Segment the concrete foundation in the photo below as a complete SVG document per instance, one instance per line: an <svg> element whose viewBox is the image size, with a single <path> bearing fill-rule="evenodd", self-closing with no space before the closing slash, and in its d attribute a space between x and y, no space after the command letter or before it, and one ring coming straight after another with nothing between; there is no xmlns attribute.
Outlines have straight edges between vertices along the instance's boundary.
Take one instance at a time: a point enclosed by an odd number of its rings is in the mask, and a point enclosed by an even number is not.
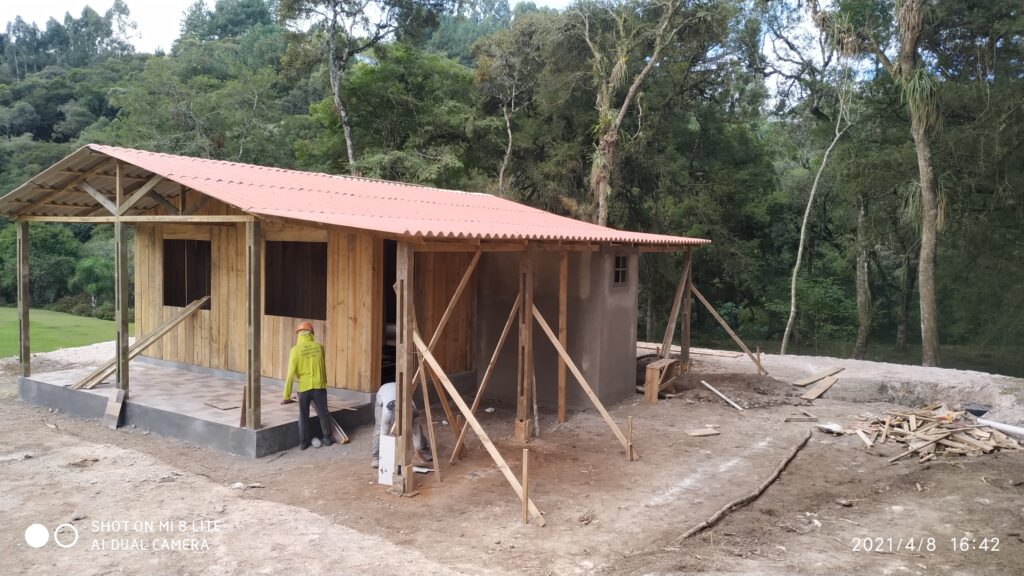
<svg viewBox="0 0 1024 576"><path fill-rule="evenodd" d="M244 375L195 367L186 367L167 362L138 358L131 366L131 391L122 413L121 426L133 426L138 429L239 455L257 458L298 446L297 404L280 405L282 389L280 381L262 380L262 427L258 430L238 427ZM19 380L19 397L27 403L54 408L85 419L101 420L113 387L109 382L90 390L76 390L68 387L91 371L88 367L33 375ZM344 390L330 389L328 402L332 416L351 437L359 426L373 423L372 395ZM309 429L319 437L321 427L312 407Z"/></svg>
<svg viewBox="0 0 1024 576"><path fill-rule="evenodd" d="M639 252L633 248L619 251L570 253L568 260L568 298L567 351L603 403L613 403L635 394L637 305ZM485 253L479 262L477 304L477 350L478 382L491 356L516 295L520 255L515 253ZM558 253L540 252L535 254L534 302L556 335L558 330L559 262ZM534 355L539 405L555 408L557 402L557 352L539 326L534 322ZM515 400L518 330L513 326L488 387L486 397L511 402ZM567 369L566 400L568 409L592 409L592 405L571 373ZM628 279L623 285L613 285L615 255L628 256Z"/></svg>

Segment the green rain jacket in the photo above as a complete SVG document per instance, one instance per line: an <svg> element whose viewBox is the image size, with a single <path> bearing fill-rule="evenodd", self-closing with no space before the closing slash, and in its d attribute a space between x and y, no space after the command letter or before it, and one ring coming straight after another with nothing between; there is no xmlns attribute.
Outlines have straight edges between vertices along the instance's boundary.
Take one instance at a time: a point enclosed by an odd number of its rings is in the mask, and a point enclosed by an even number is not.
<svg viewBox="0 0 1024 576"><path fill-rule="evenodd" d="M323 346L315 341L311 333L299 334L296 345L290 350L288 373L285 382L283 399L291 398L293 378L298 377L299 381L298 392L306 392L310 390L326 388L326 375L325 358Z"/></svg>

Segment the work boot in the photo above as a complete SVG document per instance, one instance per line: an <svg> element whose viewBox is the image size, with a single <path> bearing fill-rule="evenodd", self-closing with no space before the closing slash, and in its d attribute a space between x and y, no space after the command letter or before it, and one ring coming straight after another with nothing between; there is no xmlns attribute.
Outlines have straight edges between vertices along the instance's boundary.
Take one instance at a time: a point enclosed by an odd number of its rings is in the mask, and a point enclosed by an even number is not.
<svg viewBox="0 0 1024 576"><path fill-rule="evenodd" d="M309 446L310 445L308 441L302 441L300 444L299 449L302 450L306 450Z"/></svg>
<svg viewBox="0 0 1024 576"><path fill-rule="evenodd" d="M333 443L332 439L328 436L325 436L322 442L324 447L330 447Z"/></svg>

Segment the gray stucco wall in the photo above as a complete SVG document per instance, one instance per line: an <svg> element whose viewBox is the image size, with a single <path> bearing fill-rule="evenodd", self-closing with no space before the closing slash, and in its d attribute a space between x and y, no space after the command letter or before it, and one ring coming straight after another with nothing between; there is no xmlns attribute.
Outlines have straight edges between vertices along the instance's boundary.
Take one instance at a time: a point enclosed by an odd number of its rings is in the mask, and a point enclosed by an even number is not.
<svg viewBox="0 0 1024 576"><path fill-rule="evenodd" d="M567 350L603 403L613 403L635 393L637 290L639 251L625 249L620 251L570 253L568 265L568 315ZM520 255L513 253L485 253L479 262L477 306L477 379L482 377L516 295ZM541 251L535 255L534 297L536 305L557 335L559 274L559 254ZM557 353L541 329L534 322L534 353L539 405L553 408L557 401ZM516 351L518 343L518 329L513 325L485 397L514 402L516 389ZM567 405L569 409L591 409L592 405L567 368ZM625 286L613 286L614 258L616 254L629 256L628 281Z"/></svg>

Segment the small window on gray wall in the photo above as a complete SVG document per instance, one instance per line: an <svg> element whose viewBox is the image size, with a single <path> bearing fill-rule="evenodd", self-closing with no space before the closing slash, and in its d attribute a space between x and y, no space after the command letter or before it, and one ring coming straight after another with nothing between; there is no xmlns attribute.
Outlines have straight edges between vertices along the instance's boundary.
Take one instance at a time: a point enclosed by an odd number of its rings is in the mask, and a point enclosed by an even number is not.
<svg viewBox="0 0 1024 576"><path fill-rule="evenodd" d="M306 242L266 241L265 245L264 304L264 314L313 320L326 320L327 278L327 242Z"/></svg>
<svg viewBox="0 0 1024 576"><path fill-rule="evenodd" d="M628 285L629 273L628 262L629 264L629 257L624 255L617 255L614 257L613 278L612 286L620 287Z"/></svg>
<svg viewBox="0 0 1024 576"><path fill-rule="evenodd" d="M185 307L197 299L211 295L211 245L210 241L194 240L163 240L163 306ZM211 303L207 302L202 308L209 310Z"/></svg>

